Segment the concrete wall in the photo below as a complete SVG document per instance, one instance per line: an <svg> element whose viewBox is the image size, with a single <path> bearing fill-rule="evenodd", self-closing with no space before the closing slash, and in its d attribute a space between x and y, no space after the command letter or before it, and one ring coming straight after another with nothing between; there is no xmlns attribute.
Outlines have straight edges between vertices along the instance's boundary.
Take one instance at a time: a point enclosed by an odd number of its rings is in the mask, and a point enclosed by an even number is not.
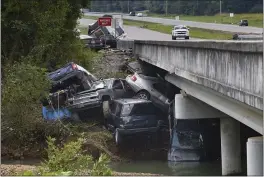
<svg viewBox="0 0 264 177"><path fill-rule="evenodd" d="M262 84L263 48L262 41L202 41L134 41L134 52L140 59L159 67L193 82L215 90L225 95L258 109L263 110L262 105L263 95Z"/></svg>
<svg viewBox="0 0 264 177"><path fill-rule="evenodd" d="M117 49L125 50L132 49L133 51L134 47L134 40L118 40L117 43Z"/></svg>

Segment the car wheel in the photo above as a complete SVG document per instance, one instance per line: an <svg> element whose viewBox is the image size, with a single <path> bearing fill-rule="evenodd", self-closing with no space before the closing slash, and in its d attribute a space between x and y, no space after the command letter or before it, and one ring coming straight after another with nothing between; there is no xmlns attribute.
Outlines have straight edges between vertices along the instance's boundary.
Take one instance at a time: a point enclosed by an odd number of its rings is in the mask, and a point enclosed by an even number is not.
<svg viewBox="0 0 264 177"><path fill-rule="evenodd" d="M185 39L189 39L189 35L188 37L185 37Z"/></svg>
<svg viewBox="0 0 264 177"><path fill-rule="evenodd" d="M172 40L176 40L176 37L172 37Z"/></svg>
<svg viewBox="0 0 264 177"><path fill-rule="evenodd" d="M102 106L103 112L104 122L106 125L107 122L108 117L109 119L110 114L109 105L109 101L103 101Z"/></svg>
<svg viewBox="0 0 264 177"><path fill-rule="evenodd" d="M148 92L144 91L139 91L136 95L137 98L148 100L150 99L150 94Z"/></svg>
<svg viewBox="0 0 264 177"><path fill-rule="evenodd" d="M115 129L114 133L114 137L116 145L120 146L122 142L122 138L119 131L117 130L119 129Z"/></svg>

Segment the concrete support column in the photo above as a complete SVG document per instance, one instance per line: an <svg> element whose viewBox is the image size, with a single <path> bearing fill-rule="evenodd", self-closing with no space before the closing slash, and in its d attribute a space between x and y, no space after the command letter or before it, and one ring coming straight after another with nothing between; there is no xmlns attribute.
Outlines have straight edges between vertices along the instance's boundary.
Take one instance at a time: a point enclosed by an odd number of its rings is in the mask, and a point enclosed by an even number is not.
<svg viewBox="0 0 264 177"><path fill-rule="evenodd" d="M222 175L231 175L241 173L241 161L240 132L240 125L238 121L232 118L220 118L221 144L221 150L222 170Z"/></svg>
<svg viewBox="0 0 264 177"><path fill-rule="evenodd" d="M247 175L250 176L263 176L263 137L261 136L259 137L254 137L248 138L247 145Z"/></svg>

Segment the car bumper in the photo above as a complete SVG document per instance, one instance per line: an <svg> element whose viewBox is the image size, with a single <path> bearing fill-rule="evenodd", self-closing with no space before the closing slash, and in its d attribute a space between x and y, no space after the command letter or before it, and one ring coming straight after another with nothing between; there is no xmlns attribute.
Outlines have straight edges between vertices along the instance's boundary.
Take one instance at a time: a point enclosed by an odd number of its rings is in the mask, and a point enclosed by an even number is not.
<svg viewBox="0 0 264 177"><path fill-rule="evenodd" d="M93 108L99 107L103 104L102 103L100 100L95 100L97 101L91 101L83 103L74 104L67 107L69 110L74 111L78 111L85 110Z"/></svg>
<svg viewBox="0 0 264 177"><path fill-rule="evenodd" d="M173 37L189 37L189 35L187 34L177 34L173 35Z"/></svg>
<svg viewBox="0 0 264 177"><path fill-rule="evenodd" d="M147 128L138 128L132 129L118 128L119 133L123 135L128 135L142 133L153 133L158 131L159 129L159 127L151 127Z"/></svg>

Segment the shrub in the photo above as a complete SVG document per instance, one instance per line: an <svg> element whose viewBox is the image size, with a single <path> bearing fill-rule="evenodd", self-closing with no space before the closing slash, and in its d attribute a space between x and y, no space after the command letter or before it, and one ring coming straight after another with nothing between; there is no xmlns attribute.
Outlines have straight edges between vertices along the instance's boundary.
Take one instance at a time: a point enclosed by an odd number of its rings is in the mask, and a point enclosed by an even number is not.
<svg viewBox="0 0 264 177"><path fill-rule="evenodd" d="M33 132L43 121L41 117L41 105L39 101L42 96L46 96L50 87L50 83L47 79L45 69L40 68L24 62L16 63L11 66L5 66L4 70L5 76L3 80L2 87L2 109L1 113L2 117L1 125L2 129L2 140L7 141L13 141L17 147L18 142L22 143L27 142L30 136L27 136Z"/></svg>
<svg viewBox="0 0 264 177"><path fill-rule="evenodd" d="M84 142L84 138L78 138L78 140L67 143L62 147L60 148L55 145L55 139L50 137L49 136L47 142L48 146L47 150L48 156L48 160L44 161L41 166L34 171L27 171L23 172L23 176L40 175L40 176L47 175L68 175L66 176L73 175L98 175L103 176L108 175L106 176L112 175L112 171L107 165L109 161L106 155L102 154L101 155L98 161L94 162L92 156L84 154L84 150L81 148Z"/></svg>

